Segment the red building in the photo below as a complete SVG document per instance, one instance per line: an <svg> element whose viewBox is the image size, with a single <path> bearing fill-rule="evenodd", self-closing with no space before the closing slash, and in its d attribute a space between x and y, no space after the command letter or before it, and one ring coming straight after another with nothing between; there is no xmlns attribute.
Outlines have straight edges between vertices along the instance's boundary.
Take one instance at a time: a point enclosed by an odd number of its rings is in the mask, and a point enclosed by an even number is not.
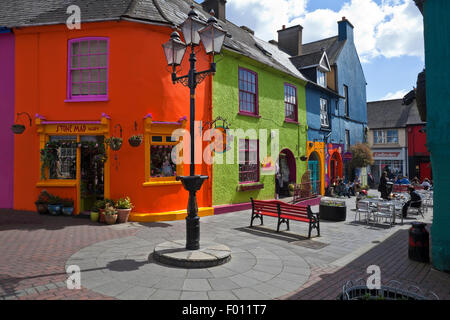
<svg viewBox="0 0 450 320"><path fill-rule="evenodd" d="M410 178L418 177L422 183L425 178L432 179L432 171L429 152L426 145L427 141L426 132L426 123L421 120L417 107L414 92L413 90L405 96L404 101L405 104L409 104L410 106L407 125L408 161L408 174Z"/></svg>

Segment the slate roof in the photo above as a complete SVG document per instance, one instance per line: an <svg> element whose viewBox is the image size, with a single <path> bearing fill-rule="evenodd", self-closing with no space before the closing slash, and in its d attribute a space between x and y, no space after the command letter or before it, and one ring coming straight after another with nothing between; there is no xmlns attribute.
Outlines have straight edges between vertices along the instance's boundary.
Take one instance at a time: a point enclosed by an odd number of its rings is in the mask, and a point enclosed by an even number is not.
<svg viewBox="0 0 450 320"><path fill-rule="evenodd" d="M291 58L292 63L300 69L302 68L319 65L320 62L323 55L323 51L317 51L319 52L314 52L312 53L294 57Z"/></svg>
<svg viewBox="0 0 450 320"><path fill-rule="evenodd" d="M321 52L322 48L326 51L329 61L331 65L335 64L338 57L344 46L347 41L339 41L337 36L332 37L316 41L310 43L302 44L302 55L308 55L314 53Z"/></svg>
<svg viewBox="0 0 450 320"><path fill-rule="evenodd" d="M72 4L78 5L81 10L81 22L114 20L125 19L161 23L169 25L179 25L186 19L192 2L188 0L6 0L0 0L0 27L4 26L9 28L41 25L64 24L69 16L66 12L68 6ZM225 48L236 52L264 64L303 80L308 81L289 60L290 56L281 51L277 47L258 38L231 22L219 20L219 24L232 36L226 38L224 44ZM200 4L194 2L199 17L206 22L209 17L209 13L205 12Z"/></svg>
<svg viewBox="0 0 450 320"><path fill-rule="evenodd" d="M406 127L411 107L411 105L404 105L402 99L397 99L393 100L387 100L371 102L367 102L367 116L368 126L370 129L393 128L402 128Z"/></svg>

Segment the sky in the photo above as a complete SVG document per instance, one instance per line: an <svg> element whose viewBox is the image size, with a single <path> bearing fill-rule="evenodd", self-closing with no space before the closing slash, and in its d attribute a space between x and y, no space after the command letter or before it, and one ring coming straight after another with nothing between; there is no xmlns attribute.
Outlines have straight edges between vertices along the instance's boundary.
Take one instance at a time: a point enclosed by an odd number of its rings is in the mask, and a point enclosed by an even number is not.
<svg viewBox="0 0 450 320"><path fill-rule="evenodd" d="M227 0L227 19L239 26L243 25L247 26L255 31L255 36L266 41L277 38L277 31L284 25L288 27L300 24L303 28L303 44L337 35L338 31L337 21L341 20L344 16L354 25L355 43L360 58L367 82L367 101L374 101L401 98L416 86L417 74L424 69L423 18L413 0Z"/></svg>

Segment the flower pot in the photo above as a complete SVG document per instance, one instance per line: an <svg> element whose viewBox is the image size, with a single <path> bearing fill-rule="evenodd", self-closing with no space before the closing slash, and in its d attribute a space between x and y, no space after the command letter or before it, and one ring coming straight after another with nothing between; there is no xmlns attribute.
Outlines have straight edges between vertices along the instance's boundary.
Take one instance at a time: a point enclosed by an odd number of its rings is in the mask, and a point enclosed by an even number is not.
<svg viewBox="0 0 450 320"><path fill-rule="evenodd" d="M49 204L48 207L48 212L49 210L50 214L55 215L59 215L61 213L62 205L60 204Z"/></svg>
<svg viewBox="0 0 450 320"><path fill-rule="evenodd" d="M120 141L113 143L110 144L110 148L114 151L119 151L121 149L122 143L123 142L118 142Z"/></svg>
<svg viewBox="0 0 450 320"><path fill-rule="evenodd" d="M104 223L106 222L105 218L104 209L100 209L99 216L99 221L100 223Z"/></svg>
<svg viewBox="0 0 450 320"><path fill-rule="evenodd" d="M63 215L68 216L72 215L74 210L74 207L62 207L62 211Z"/></svg>
<svg viewBox="0 0 450 320"><path fill-rule="evenodd" d="M131 207L130 209L117 209L118 213L118 222L121 223L126 223L128 221L129 215L131 211Z"/></svg>
<svg viewBox="0 0 450 320"><path fill-rule="evenodd" d="M40 214L47 214L48 212L48 205L45 203L36 203L35 206L36 204L37 212Z"/></svg>
<svg viewBox="0 0 450 320"><path fill-rule="evenodd" d="M90 215L90 220L93 222L98 222L99 218L99 212L91 212Z"/></svg>
<svg viewBox="0 0 450 320"><path fill-rule="evenodd" d="M113 215L109 214L107 215L103 215L105 216L105 220L108 225L111 225L116 223L118 215L117 214Z"/></svg>
<svg viewBox="0 0 450 320"><path fill-rule="evenodd" d="M25 130L25 126L20 124L13 124L11 128L14 134L22 134L24 131Z"/></svg>

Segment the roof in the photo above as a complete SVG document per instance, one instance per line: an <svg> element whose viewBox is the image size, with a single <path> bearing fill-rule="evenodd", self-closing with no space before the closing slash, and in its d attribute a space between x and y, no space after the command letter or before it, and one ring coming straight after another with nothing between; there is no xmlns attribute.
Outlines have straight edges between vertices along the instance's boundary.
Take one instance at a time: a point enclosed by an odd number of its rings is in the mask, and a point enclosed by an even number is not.
<svg viewBox="0 0 450 320"><path fill-rule="evenodd" d="M367 116L368 126L370 129L393 128L402 128L406 127L411 107L410 105L404 105L402 99L397 99L393 100L387 100L371 102L367 102Z"/></svg>
<svg viewBox="0 0 450 320"><path fill-rule="evenodd" d="M78 5L81 10L81 23L86 22L126 19L132 19L136 21L144 21L152 23L163 23L169 25L180 25L187 17L192 1L188 0L9 0L0 2L0 25L8 28L30 26L57 24L65 24L69 16L66 12L68 6L72 4ZM256 37L247 31L229 21L223 21L219 20L219 24L232 36L225 39L224 48L236 52L302 80L308 81L295 67L289 59L290 57L275 46ZM205 12L200 4L194 2L195 9L201 20L207 21L209 13Z"/></svg>
<svg viewBox="0 0 450 320"><path fill-rule="evenodd" d="M338 57L344 46L347 41L339 41L338 36L333 37L324 39L304 44L302 44L302 56L307 55L314 53L321 52L323 48L326 52L331 65L335 64Z"/></svg>
<svg viewBox="0 0 450 320"><path fill-rule="evenodd" d="M423 125L427 123L423 121L422 122L417 106L415 98L414 101L409 105L410 109L409 108L409 113L406 125L408 126L411 125Z"/></svg>

